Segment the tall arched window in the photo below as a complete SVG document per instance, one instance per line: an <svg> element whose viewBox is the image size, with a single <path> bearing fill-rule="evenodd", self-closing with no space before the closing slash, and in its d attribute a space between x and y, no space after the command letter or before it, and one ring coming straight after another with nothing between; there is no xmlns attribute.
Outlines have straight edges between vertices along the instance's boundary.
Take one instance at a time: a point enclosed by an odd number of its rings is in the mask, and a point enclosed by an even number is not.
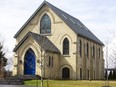
<svg viewBox="0 0 116 87"><path fill-rule="evenodd" d="M88 42L85 49L85 53L88 58L89 55L89 46Z"/></svg>
<svg viewBox="0 0 116 87"><path fill-rule="evenodd" d="M95 69L94 71L93 71L94 73L93 77L94 75L94 81L95 79Z"/></svg>
<svg viewBox="0 0 116 87"><path fill-rule="evenodd" d="M98 50L98 58L100 58L100 47Z"/></svg>
<svg viewBox="0 0 116 87"><path fill-rule="evenodd" d="M89 55L89 44L87 42L87 58Z"/></svg>
<svg viewBox="0 0 116 87"><path fill-rule="evenodd" d="M90 78L89 73L90 75L89 69L87 69L87 75L88 73L87 78L88 80Z"/></svg>
<svg viewBox="0 0 116 87"><path fill-rule="evenodd" d="M63 55L69 55L69 41L66 37L63 42Z"/></svg>
<svg viewBox="0 0 116 87"><path fill-rule="evenodd" d="M82 43L80 39L79 44L79 52L81 58L82 56Z"/></svg>
<svg viewBox="0 0 116 87"><path fill-rule="evenodd" d="M51 33L51 22L50 17L46 14L44 15L43 16L40 22L40 33L42 34Z"/></svg>
<svg viewBox="0 0 116 87"><path fill-rule="evenodd" d="M93 44L92 51L92 56L94 59L95 55L95 46Z"/></svg>
<svg viewBox="0 0 116 87"><path fill-rule="evenodd" d="M82 68L80 68L80 79L82 79Z"/></svg>

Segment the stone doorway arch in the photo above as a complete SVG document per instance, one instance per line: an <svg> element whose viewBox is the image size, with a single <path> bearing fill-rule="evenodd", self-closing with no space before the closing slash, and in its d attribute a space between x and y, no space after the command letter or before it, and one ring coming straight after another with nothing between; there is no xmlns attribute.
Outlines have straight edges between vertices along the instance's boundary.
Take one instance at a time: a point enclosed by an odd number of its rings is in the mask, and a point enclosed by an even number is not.
<svg viewBox="0 0 116 87"><path fill-rule="evenodd" d="M69 79L70 77L70 69L68 67L64 67L62 70L62 79Z"/></svg>
<svg viewBox="0 0 116 87"><path fill-rule="evenodd" d="M24 61L24 75L35 75L36 67L36 59L34 51L30 48L29 48L25 54Z"/></svg>

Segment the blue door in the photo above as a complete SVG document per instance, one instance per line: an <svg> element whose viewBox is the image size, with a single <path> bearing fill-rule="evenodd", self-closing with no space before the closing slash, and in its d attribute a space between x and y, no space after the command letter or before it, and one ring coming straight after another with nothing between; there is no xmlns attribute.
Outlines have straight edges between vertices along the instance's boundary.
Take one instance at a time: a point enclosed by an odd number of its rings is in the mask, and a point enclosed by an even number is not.
<svg viewBox="0 0 116 87"><path fill-rule="evenodd" d="M35 62L36 60L35 55L32 49L30 49L32 48L28 49L25 55L24 62L24 75L35 75L35 70L36 66Z"/></svg>

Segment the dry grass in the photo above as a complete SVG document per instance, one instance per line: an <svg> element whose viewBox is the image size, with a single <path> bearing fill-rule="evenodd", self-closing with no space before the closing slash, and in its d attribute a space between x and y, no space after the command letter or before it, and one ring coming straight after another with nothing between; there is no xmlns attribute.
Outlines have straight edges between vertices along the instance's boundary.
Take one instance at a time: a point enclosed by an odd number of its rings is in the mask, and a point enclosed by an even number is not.
<svg viewBox="0 0 116 87"><path fill-rule="evenodd" d="M80 80L82 81L78 80L47 80L49 81L45 80L44 80L43 84L44 82L44 87L100 87L105 86L105 81L92 81ZM25 85L32 85L36 86L38 82L38 87L39 85L40 87L40 80L37 82L36 80L31 80L33 81L25 81ZM116 81L109 81L109 85L112 87L116 87Z"/></svg>

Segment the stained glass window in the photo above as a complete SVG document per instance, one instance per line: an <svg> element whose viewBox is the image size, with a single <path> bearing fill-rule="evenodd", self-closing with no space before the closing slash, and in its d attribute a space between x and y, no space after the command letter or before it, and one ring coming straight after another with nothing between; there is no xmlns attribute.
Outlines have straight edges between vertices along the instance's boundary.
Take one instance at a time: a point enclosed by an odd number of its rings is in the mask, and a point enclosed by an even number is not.
<svg viewBox="0 0 116 87"><path fill-rule="evenodd" d="M42 34L51 33L51 22L50 17L46 14L44 15L43 16L40 22L40 33Z"/></svg>

